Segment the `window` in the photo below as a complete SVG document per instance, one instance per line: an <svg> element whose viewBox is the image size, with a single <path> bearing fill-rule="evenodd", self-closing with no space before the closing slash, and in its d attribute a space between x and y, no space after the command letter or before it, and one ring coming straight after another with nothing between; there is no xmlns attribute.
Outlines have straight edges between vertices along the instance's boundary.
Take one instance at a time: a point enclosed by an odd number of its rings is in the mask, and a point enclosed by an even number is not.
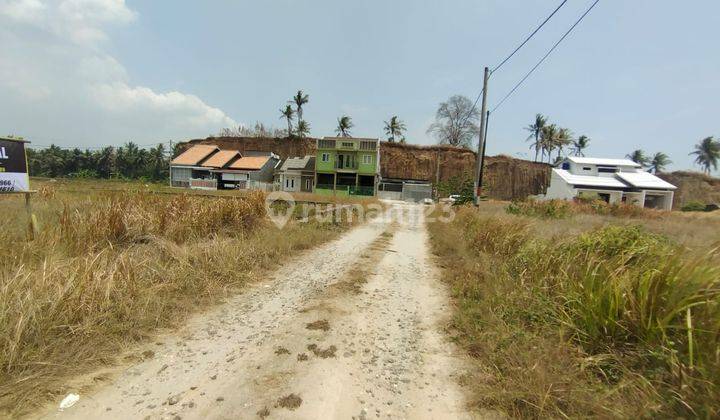
<svg viewBox="0 0 720 420"><path fill-rule="evenodd" d="M598 167L598 172L601 173L613 173L617 172L617 168L615 167Z"/></svg>
<svg viewBox="0 0 720 420"><path fill-rule="evenodd" d="M593 169L590 167L583 167L582 169L585 171L590 171Z"/></svg>
<svg viewBox="0 0 720 420"><path fill-rule="evenodd" d="M335 147L335 140L318 140L318 148L327 149L334 149Z"/></svg>
<svg viewBox="0 0 720 420"><path fill-rule="evenodd" d="M342 142L342 147L345 148L354 148L354 143L352 142Z"/></svg>
<svg viewBox="0 0 720 420"><path fill-rule="evenodd" d="M285 187L288 188L289 188L289 179L286 178L285 183Z"/></svg>
<svg viewBox="0 0 720 420"><path fill-rule="evenodd" d="M312 180L308 179L306 179L306 184L305 189L309 191L310 189L311 191L311 184Z"/></svg>
<svg viewBox="0 0 720 420"><path fill-rule="evenodd" d="M373 163L372 155L368 154L364 154L362 163L368 165Z"/></svg>
<svg viewBox="0 0 720 420"><path fill-rule="evenodd" d="M360 149L363 150L375 150L376 148L376 142L374 141L361 141L360 144Z"/></svg>
<svg viewBox="0 0 720 420"><path fill-rule="evenodd" d="M330 153L322 153L321 160L323 162L329 162Z"/></svg>
<svg viewBox="0 0 720 420"><path fill-rule="evenodd" d="M294 188L294 179L295 178L291 179L291 188L295 189Z"/></svg>

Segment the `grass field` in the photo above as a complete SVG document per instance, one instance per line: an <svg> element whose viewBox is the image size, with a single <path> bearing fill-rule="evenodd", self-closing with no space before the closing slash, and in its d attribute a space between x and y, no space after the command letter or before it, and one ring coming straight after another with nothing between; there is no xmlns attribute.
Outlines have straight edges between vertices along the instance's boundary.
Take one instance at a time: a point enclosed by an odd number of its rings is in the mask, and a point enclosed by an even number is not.
<svg viewBox="0 0 720 420"><path fill-rule="evenodd" d="M493 409L514 417L556 418L569 417L717 417L720 413L720 270L720 214L663 213L616 209L613 214L595 214L584 207L556 215L559 209L521 210L506 203L486 202L478 210L468 207L460 209L453 223L429 223L433 247L455 298L454 337L478 363L467 384L475 396L473 404L479 409Z"/></svg>
<svg viewBox="0 0 720 420"><path fill-rule="evenodd" d="M34 180L32 187L38 190L31 203L40 228L33 241L28 240L27 220L22 196L0 196L0 252L3 261L0 274L0 415L17 415L65 392L64 379L113 363L128 349L152 336L157 329L180 325L188 315L220 301L261 277L287 256L334 238L350 226L346 223L312 221L300 224L292 221L281 231L266 220L264 194L227 192L215 194L185 194L161 185L108 181L62 181Z"/></svg>

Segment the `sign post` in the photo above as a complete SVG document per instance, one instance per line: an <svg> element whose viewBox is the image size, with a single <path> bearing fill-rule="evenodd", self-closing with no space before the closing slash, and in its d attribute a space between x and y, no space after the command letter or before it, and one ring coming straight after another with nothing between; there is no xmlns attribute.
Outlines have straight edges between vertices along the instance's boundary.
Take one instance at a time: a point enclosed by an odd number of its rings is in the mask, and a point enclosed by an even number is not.
<svg viewBox="0 0 720 420"><path fill-rule="evenodd" d="M21 138L9 137L0 137L0 193L21 193L25 195L25 206L29 220L29 231L31 241L37 230L36 217L32 214L31 201L31 192L29 183L28 164L25 145L29 143Z"/></svg>

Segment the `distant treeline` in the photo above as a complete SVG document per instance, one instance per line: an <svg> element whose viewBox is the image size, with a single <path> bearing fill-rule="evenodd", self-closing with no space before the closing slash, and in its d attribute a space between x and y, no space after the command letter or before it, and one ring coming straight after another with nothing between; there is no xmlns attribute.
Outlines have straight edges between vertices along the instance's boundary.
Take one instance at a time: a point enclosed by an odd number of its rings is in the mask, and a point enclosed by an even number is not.
<svg viewBox="0 0 720 420"><path fill-rule="evenodd" d="M66 149L53 145L44 149L28 149L27 153L30 175L45 177L107 178L143 179L157 181L167 179L169 162L171 154L163 144L159 144L155 147L147 149L140 148L135 144L130 142L120 147L107 147L96 150Z"/></svg>

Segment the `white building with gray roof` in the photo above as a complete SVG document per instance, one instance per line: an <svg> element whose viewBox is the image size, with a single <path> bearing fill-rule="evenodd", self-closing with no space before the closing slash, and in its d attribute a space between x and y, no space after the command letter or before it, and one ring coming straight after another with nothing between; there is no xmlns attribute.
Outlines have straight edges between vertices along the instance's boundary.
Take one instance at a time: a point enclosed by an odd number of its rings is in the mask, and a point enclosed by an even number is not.
<svg viewBox="0 0 720 420"><path fill-rule="evenodd" d="M562 161L556 168L552 169L551 182L543 199L560 199L571 200L577 197L591 197L598 198L612 204L626 203L643 207L665 210L671 210L674 196L675 186L642 169L642 166L631 160L625 159L608 159L571 156Z"/></svg>

